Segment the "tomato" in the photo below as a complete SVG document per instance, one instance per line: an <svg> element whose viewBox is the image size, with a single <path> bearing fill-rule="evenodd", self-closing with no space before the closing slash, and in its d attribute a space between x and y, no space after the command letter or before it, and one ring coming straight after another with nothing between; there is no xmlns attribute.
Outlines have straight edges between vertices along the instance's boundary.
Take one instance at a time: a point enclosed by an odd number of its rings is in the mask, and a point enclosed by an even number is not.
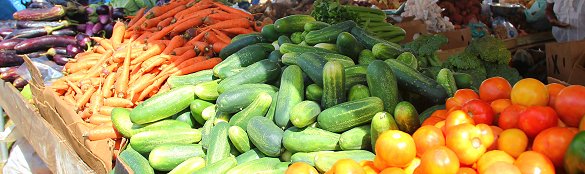
<svg viewBox="0 0 585 174"><path fill-rule="evenodd" d="M494 117L494 113L490 105L487 103L481 100L472 100L463 105L462 110L464 112L468 114L474 121L474 123L479 124L486 124L490 125L493 124Z"/></svg>
<svg viewBox="0 0 585 174"><path fill-rule="evenodd" d="M312 166L304 162L296 162L294 163L288 167L285 174L297 174L301 173L306 174L319 174L319 172Z"/></svg>
<svg viewBox="0 0 585 174"><path fill-rule="evenodd" d="M498 161L489 166L484 172L483 174L521 174L519 168L510 163L501 161Z"/></svg>
<svg viewBox="0 0 585 174"><path fill-rule="evenodd" d="M389 167L385 162L386 161L382 160L380 155L376 155L373 162L374 162L374 167L379 171Z"/></svg>
<svg viewBox="0 0 585 174"><path fill-rule="evenodd" d="M327 173L330 174L365 174L365 172L362 168L358 163L351 159L340 159L342 160L338 160Z"/></svg>
<svg viewBox="0 0 585 174"><path fill-rule="evenodd" d="M466 167L462 167L462 169L461 167L457 173L458 174L477 174L476 170L475 170L472 168Z"/></svg>
<svg viewBox="0 0 585 174"><path fill-rule="evenodd" d="M446 136L446 145L456 153L461 163L467 165L471 165L477 161L486 151L486 149L494 143L494 137L493 133L491 129L488 125L483 124L479 124L475 126L472 124L466 123L459 125L455 126L449 129Z"/></svg>
<svg viewBox="0 0 585 174"><path fill-rule="evenodd" d="M560 91L566 87L566 86L561 84L555 83L549 83L551 84L547 84L546 86L549 93L549 101L548 105L553 107L556 99L556 97Z"/></svg>
<svg viewBox="0 0 585 174"><path fill-rule="evenodd" d="M496 144L497 144L498 149L503 151L507 153L513 157L517 157L526 150L526 149L528 145L528 137L522 130L514 128L512 129L508 129L503 131L499 136Z"/></svg>
<svg viewBox="0 0 585 174"><path fill-rule="evenodd" d="M451 127L462 124L469 123L475 125L475 123L473 119L465 112L464 112L461 110L457 110L452 112L450 112L445 121L445 130L449 130Z"/></svg>
<svg viewBox="0 0 585 174"><path fill-rule="evenodd" d="M509 99L512 88L512 87L509 82L505 79L501 77L493 77L487 79L483 81L481 85L480 84L479 93L480 99L484 101L489 102L499 99Z"/></svg>
<svg viewBox="0 0 585 174"><path fill-rule="evenodd" d="M455 92L454 96L446 100L446 109L449 110L454 107L457 106L461 107L462 106L467 102L474 99L479 99L479 95L474 91L470 89L460 89Z"/></svg>
<svg viewBox="0 0 585 174"><path fill-rule="evenodd" d="M428 125L433 125L440 121L445 120L447 114L447 110L438 110L434 112L428 118L424 120L421 126Z"/></svg>
<svg viewBox="0 0 585 174"><path fill-rule="evenodd" d="M568 148L570 144L574 137L579 131L575 128L568 128L554 127L545 130L536 136L532 145L532 149L533 151L541 153L549 158L553 163L557 167L562 167L563 159Z"/></svg>
<svg viewBox="0 0 585 174"><path fill-rule="evenodd" d="M495 126L490 126L490 127L492 130L494 137L494 143L489 147L488 147L487 151L496 150L497 148L497 142L499 138L500 133L504 130L499 127Z"/></svg>
<svg viewBox="0 0 585 174"><path fill-rule="evenodd" d="M428 125L427 126L423 126L418 129L412 136L414 140L416 147L416 153L419 157L423 155L426 151L436 147L444 146L445 144L445 138L443 133L442 130L434 126Z"/></svg>
<svg viewBox="0 0 585 174"><path fill-rule="evenodd" d="M542 131L548 128L558 126L558 118L556 112L551 107L543 106L533 106L527 108L526 111L521 114L518 119L518 127L526 133L528 137L532 138Z"/></svg>
<svg viewBox="0 0 585 174"><path fill-rule="evenodd" d="M585 114L585 86L576 85L572 85L565 88L560 91L556 97L555 103L554 107L558 113L559 116L562 121L569 126L573 127L577 127L581 119Z"/></svg>
<svg viewBox="0 0 585 174"><path fill-rule="evenodd" d="M365 172L367 174L375 174L379 173L379 171L375 166L374 162L373 161L365 160L359 163L362 168Z"/></svg>
<svg viewBox="0 0 585 174"><path fill-rule="evenodd" d="M404 167L416 157L416 147L413 138L408 134L404 132L397 130L388 130L381 134L378 138L376 142L375 152L389 167Z"/></svg>
<svg viewBox="0 0 585 174"><path fill-rule="evenodd" d="M526 109L527 108L521 105L512 104L512 105L508 107L501 112L499 117L498 120L498 126L505 130L507 129L516 128L518 127L518 119L521 113L523 113Z"/></svg>
<svg viewBox="0 0 585 174"><path fill-rule="evenodd" d="M390 167L392 168L387 168L380 172L379 174L406 174L406 173L403 169L395 167Z"/></svg>
<svg viewBox="0 0 585 174"><path fill-rule="evenodd" d="M578 128L579 128L580 131L584 131L585 129L585 115L581 120Z"/></svg>
<svg viewBox="0 0 585 174"><path fill-rule="evenodd" d="M460 166L457 156L453 151L448 148L444 146L440 146L425 152L421 158L421 162L420 167L422 172L428 174L456 174Z"/></svg>
<svg viewBox="0 0 585 174"><path fill-rule="evenodd" d="M518 104L526 106L546 106L549 101L549 95L548 91L543 83L535 79L531 78L526 78L517 82L512 89L511 94L511 99L513 104Z"/></svg>
<svg viewBox="0 0 585 174"><path fill-rule="evenodd" d="M500 161L507 162L511 164L515 161L515 159L504 151L497 150L493 150L493 151L486 152L477 162L477 169L479 173L485 173L485 172L490 166L496 162Z"/></svg>
<svg viewBox="0 0 585 174"><path fill-rule="evenodd" d="M416 158L410 162L407 166L408 167L403 168L406 173L409 174L413 174L418 167L419 167L421 163L421 159L420 158Z"/></svg>
<svg viewBox="0 0 585 174"><path fill-rule="evenodd" d="M495 114L499 114L508 107L512 105L511 100L509 99L499 99L491 102L490 105Z"/></svg>
<svg viewBox="0 0 585 174"><path fill-rule="evenodd" d="M532 151L526 151L519 155L515 162L514 161L514 165L518 167L523 174L553 174L555 173L555 169L552 162L547 157L540 153Z"/></svg>

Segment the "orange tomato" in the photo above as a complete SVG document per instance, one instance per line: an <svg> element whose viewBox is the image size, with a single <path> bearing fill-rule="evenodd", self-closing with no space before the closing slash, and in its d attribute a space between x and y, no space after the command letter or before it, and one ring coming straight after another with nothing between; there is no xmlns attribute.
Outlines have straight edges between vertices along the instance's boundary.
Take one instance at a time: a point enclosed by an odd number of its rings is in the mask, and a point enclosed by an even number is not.
<svg viewBox="0 0 585 174"><path fill-rule="evenodd" d="M505 130L501 133L500 134L496 144L497 144L498 149L503 151L516 158L517 157L526 150L526 149L528 145L528 138L527 136L522 130L514 128L515 129L509 129Z"/></svg>
<svg viewBox="0 0 585 174"><path fill-rule="evenodd" d="M490 166L496 162L500 161L507 162L511 164L513 164L514 160L514 158L505 152L503 151L498 150L494 150L492 151L486 152L477 162L477 169L480 174L485 172Z"/></svg>
<svg viewBox="0 0 585 174"><path fill-rule="evenodd" d="M284 174L319 174L319 172L312 166L304 162L296 162L292 164L291 164L286 171L286 173Z"/></svg>
<svg viewBox="0 0 585 174"><path fill-rule="evenodd" d="M577 127L582 118L585 114L585 86L575 85L571 85L561 90L558 94L556 98L554 107L558 114L560 119L567 125L573 127Z"/></svg>
<svg viewBox="0 0 585 174"><path fill-rule="evenodd" d="M416 157L416 147L413 138L408 134L404 132L397 130L388 130L381 134L378 138L376 142L375 152L388 166L393 167L404 167Z"/></svg>
<svg viewBox="0 0 585 174"><path fill-rule="evenodd" d="M429 117L423 121L423 124L422 122L421 126L430 125L434 125L439 122L445 120L444 118L434 117L436 116L431 116Z"/></svg>
<svg viewBox="0 0 585 174"><path fill-rule="evenodd" d="M460 89L455 92L454 96L446 100L446 109L449 110L454 107L457 106L461 107L462 106L467 102L474 99L479 99L479 95L474 91L470 89Z"/></svg>
<svg viewBox="0 0 585 174"><path fill-rule="evenodd" d="M362 167L366 173L379 173L379 171L375 166L374 161L366 160L364 160L359 163Z"/></svg>
<svg viewBox="0 0 585 174"><path fill-rule="evenodd" d="M417 157L418 158L413 159L405 168L403 168L406 173L407 174L413 174L418 167L419 167L421 163L421 159Z"/></svg>
<svg viewBox="0 0 585 174"><path fill-rule="evenodd" d="M501 77L493 77L487 79L483 81L481 85L480 84L479 93L480 99L489 102L499 99L506 99L510 98L510 94L512 89L512 87L509 82L505 79Z"/></svg>
<svg viewBox="0 0 585 174"><path fill-rule="evenodd" d="M406 174L406 173L403 169L396 167L390 167L392 168L387 168L380 172L379 174Z"/></svg>
<svg viewBox="0 0 585 174"><path fill-rule="evenodd" d="M556 99L556 97L560 91L566 87L566 86L561 84L555 83L549 83L551 84L547 84L546 86L549 93L549 101L548 105L553 107Z"/></svg>
<svg viewBox="0 0 585 174"><path fill-rule="evenodd" d="M434 126L440 129L442 129L440 130L444 133L442 134L445 134L445 120L437 122Z"/></svg>
<svg viewBox="0 0 585 174"><path fill-rule="evenodd" d="M351 159L340 159L342 160L338 160L327 173L336 174L365 174L365 172L362 168L358 163Z"/></svg>
<svg viewBox="0 0 585 174"><path fill-rule="evenodd" d="M385 161L381 159L380 155L376 155L373 162L374 162L374 167L379 171L383 170L384 169L389 167L385 162Z"/></svg>
<svg viewBox="0 0 585 174"><path fill-rule="evenodd" d="M526 106L546 106L549 101L549 94L547 89L545 85L541 82L535 79L531 78L526 78L517 82L512 89L511 94L511 100L513 104L518 104Z"/></svg>
<svg viewBox="0 0 585 174"><path fill-rule="evenodd" d="M477 174L476 170L473 169L468 167L462 167L462 169L461 167L457 173L458 174Z"/></svg>
<svg viewBox="0 0 585 174"><path fill-rule="evenodd" d="M512 104L512 105L508 107L501 112L499 117L498 120L498 126L505 130L507 129L516 128L518 127L518 123L519 117L526 109L527 107L520 105Z"/></svg>
<svg viewBox="0 0 585 174"><path fill-rule="evenodd" d="M419 157L423 155L426 151L436 147L444 146L445 144L445 138L443 133L442 130L434 126L426 125L428 126L423 126L418 129L412 136L414 140L416 147L416 153Z"/></svg>
<svg viewBox="0 0 585 174"><path fill-rule="evenodd" d="M511 106L512 104L510 99L499 99L491 102L490 105L492 108L495 114L499 114L504 111L507 107Z"/></svg>
<svg viewBox="0 0 585 174"><path fill-rule="evenodd" d="M579 128L580 131L584 131L585 129L585 115L581 120L578 128Z"/></svg>
<svg viewBox="0 0 585 174"><path fill-rule="evenodd" d="M518 168L519 167L517 167L510 163L501 161L498 161L489 166L483 173L479 172L481 174L522 174Z"/></svg>
<svg viewBox="0 0 585 174"><path fill-rule="evenodd" d="M468 123L471 124L475 124L474 120L466 113L461 110L457 110L448 114L448 115L445 121L445 127L446 133L452 127L462 124Z"/></svg>
<svg viewBox="0 0 585 174"><path fill-rule="evenodd" d="M456 174L460 166L458 158L456 154L450 149L444 146L440 146L425 152L421 158L421 162L420 167L423 173L430 174Z"/></svg>
<svg viewBox="0 0 585 174"><path fill-rule="evenodd" d="M449 129L446 136L446 145L456 153L458 158L461 163L467 165L471 165L477 161L486 151L486 149L494 143L494 138L493 133L490 126L483 124L479 124L475 126L468 123L455 126Z"/></svg>
<svg viewBox="0 0 585 174"><path fill-rule="evenodd" d="M534 140L532 147L533 151L541 153L548 157L556 167L563 167L563 160L566 152L570 144L574 137L579 131L575 128L568 128L554 127L545 130L538 134Z"/></svg>
<svg viewBox="0 0 585 174"><path fill-rule="evenodd" d="M497 148L497 144L499 137L499 136L503 130L499 127L495 126L490 126L490 128L491 128L494 135L494 143L489 147L488 147L487 151L494 150L498 149Z"/></svg>
<svg viewBox="0 0 585 174"><path fill-rule="evenodd" d="M553 174L555 173L555 169L551 161L547 157L540 153L532 151L526 151L519 155L519 156L514 163L514 165L518 167L523 174Z"/></svg>

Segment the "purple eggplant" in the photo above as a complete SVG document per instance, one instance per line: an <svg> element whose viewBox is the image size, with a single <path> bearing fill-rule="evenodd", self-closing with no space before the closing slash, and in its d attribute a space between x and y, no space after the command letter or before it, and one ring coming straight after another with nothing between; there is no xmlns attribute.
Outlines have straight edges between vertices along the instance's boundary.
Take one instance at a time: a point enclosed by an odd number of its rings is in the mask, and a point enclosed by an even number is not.
<svg viewBox="0 0 585 174"><path fill-rule="evenodd" d="M48 51L37 51L39 52L35 52L26 54L26 56L28 56L30 58L37 58L47 55Z"/></svg>
<svg viewBox="0 0 585 174"><path fill-rule="evenodd" d="M106 35L106 38L110 38L112 34L113 28L113 23L109 23L104 26L104 30Z"/></svg>
<svg viewBox="0 0 585 174"><path fill-rule="evenodd" d="M22 57L18 55L17 55L16 51L12 50L0 50L0 67L8 67L21 65L24 61Z"/></svg>
<svg viewBox="0 0 585 174"><path fill-rule="evenodd" d="M85 10L88 15L91 15L95 13L97 11L93 8L88 6L87 8L86 6L86 10Z"/></svg>
<svg viewBox="0 0 585 174"><path fill-rule="evenodd" d="M19 53L28 53L36 51L53 47L64 47L71 44L76 44L76 41L74 37L70 36L54 36L50 35L48 36L44 36L28 39L19 43L19 44L15 45L14 49Z"/></svg>
<svg viewBox="0 0 585 174"><path fill-rule="evenodd" d="M19 38L16 38L12 39L8 39L4 40L1 42L0 43L0 49L14 49L14 46L21 42L25 40L26 39Z"/></svg>
<svg viewBox="0 0 585 174"><path fill-rule="evenodd" d="M76 26L77 31L80 32L85 32L86 30L86 24L80 24Z"/></svg>
<svg viewBox="0 0 585 174"><path fill-rule="evenodd" d="M99 15L108 15L109 13L109 9L110 7L106 5L101 5L97 7L96 8L96 13Z"/></svg>
<svg viewBox="0 0 585 174"><path fill-rule="evenodd" d="M65 47L54 47L49 49L42 55L50 56L54 56L58 54L65 55L67 54L67 48Z"/></svg>
<svg viewBox="0 0 585 174"><path fill-rule="evenodd" d="M1 73L0 74L0 79L4 80L5 81L13 81L17 78L20 77L17 72L18 66L14 66L12 67L7 67L7 70Z"/></svg>
<svg viewBox="0 0 585 174"><path fill-rule="evenodd" d="M77 45L81 46L82 47L86 47L91 44L92 41L88 35L81 33L79 33L76 37Z"/></svg>
<svg viewBox="0 0 585 174"><path fill-rule="evenodd" d="M31 8L18 11L13 14L14 19L19 20L31 20L36 21L51 20L60 18L64 16L65 14L65 10L63 6L59 5L54 6L50 8L38 9Z"/></svg>
<svg viewBox="0 0 585 174"><path fill-rule="evenodd" d="M0 36L4 37L8 35L14 31L16 29L10 28L0 28Z"/></svg>
<svg viewBox="0 0 585 174"><path fill-rule="evenodd" d="M96 25L95 23L92 29L92 32L95 33L97 33L102 30L104 25L100 23L96 23Z"/></svg>
<svg viewBox="0 0 585 174"><path fill-rule="evenodd" d="M20 29L23 28L34 28L47 27L45 26L52 27L65 26L69 26L72 24L68 21L65 20L61 21L17 21L16 23L16 27Z"/></svg>
<svg viewBox="0 0 585 174"><path fill-rule="evenodd" d="M66 54L71 57L75 57L78 53L83 52L83 49L82 49L75 45L68 45L66 48Z"/></svg>
<svg viewBox="0 0 585 174"><path fill-rule="evenodd" d="M93 29L94 24L92 22L88 22L87 24L86 22L86 27L85 32L87 35L92 36L94 34Z"/></svg>
<svg viewBox="0 0 585 174"><path fill-rule="evenodd" d="M62 66L66 64L66 63L70 61L70 60L71 59L66 56L61 54L57 54L53 56L52 55L52 60L57 64Z"/></svg>
<svg viewBox="0 0 585 174"><path fill-rule="evenodd" d="M35 37L44 36L52 33L53 31L58 30L66 26L58 26L56 27L47 27L35 28L31 28L19 29L14 31L6 37L7 39L18 38L31 38Z"/></svg>
<svg viewBox="0 0 585 174"><path fill-rule="evenodd" d="M124 19L125 15L124 8L116 8L113 10L112 17L112 18L117 20L120 19Z"/></svg>
<svg viewBox="0 0 585 174"><path fill-rule="evenodd" d="M99 18L99 22L102 24L107 24L110 20L110 16L108 15L99 15L98 18Z"/></svg>
<svg viewBox="0 0 585 174"><path fill-rule="evenodd" d="M52 35L61 36L75 36L77 33L71 29L67 28L63 29L54 31L51 33Z"/></svg>
<svg viewBox="0 0 585 174"><path fill-rule="evenodd" d="M24 78L21 77L16 78L13 82L13 85L14 87L19 89L22 88L28 84L28 80L27 82Z"/></svg>

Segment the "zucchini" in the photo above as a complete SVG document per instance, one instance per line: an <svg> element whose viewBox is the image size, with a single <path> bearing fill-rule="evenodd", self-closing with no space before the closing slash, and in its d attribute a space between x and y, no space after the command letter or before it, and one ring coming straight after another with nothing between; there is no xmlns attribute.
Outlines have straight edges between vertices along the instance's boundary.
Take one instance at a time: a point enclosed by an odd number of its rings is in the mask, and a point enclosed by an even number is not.
<svg viewBox="0 0 585 174"><path fill-rule="evenodd" d="M283 71L282 76L280 82L279 94L275 102L277 102L275 110L274 121L279 127L283 128L287 127L290 123L290 117L292 108L297 104L303 101L304 83L302 74L303 72L299 66L294 65L290 65Z"/></svg>
<svg viewBox="0 0 585 174"><path fill-rule="evenodd" d="M307 42L307 44L312 45L319 43L334 43L341 32L345 32L349 31L354 27L356 26L356 23L350 20L346 21L335 24L332 25L318 30L311 31L307 34L305 38L305 42Z"/></svg>
<svg viewBox="0 0 585 174"><path fill-rule="evenodd" d="M354 127L371 121L373 116L377 113L383 111L384 108L382 100L376 97L370 97L362 99L348 102L340 104L330 108L326 109L320 113L317 119L320 127L325 130L333 132L342 132L350 129Z"/></svg>
<svg viewBox="0 0 585 174"><path fill-rule="evenodd" d="M323 94L323 90L319 85L315 84L310 84L312 85L308 85L306 88L305 94L307 99L312 101L319 102L320 102Z"/></svg>
<svg viewBox="0 0 585 174"><path fill-rule="evenodd" d="M250 150L250 144L248 136L244 129L238 126L231 126L228 131L228 136L230 140L234 146L239 152L243 153Z"/></svg>
<svg viewBox="0 0 585 174"><path fill-rule="evenodd" d="M130 149L127 148L119 154L118 159L130 169L134 172L136 173L147 174L154 174L154 170L150 165L148 160L143 156L134 150L130 148Z"/></svg>
<svg viewBox="0 0 585 174"><path fill-rule="evenodd" d="M321 102L322 108L326 109L346 101L345 85L344 81L345 79L344 68L342 64L336 61L331 61L326 63L323 69L323 94Z"/></svg>
<svg viewBox="0 0 585 174"><path fill-rule="evenodd" d="M277 92L277 88L273 86L265 84L243 84L245 85L240 85L227 90L219 96L216 102L218 112L219 111L230 113L235 113L248 106L260 93L264 92L270 94Z"/></svg>
<svg viewBox="0 0 585 174"><path fill-rule="evenodd" d="M295 52L306 53L310 52L313 53L336 53L333 51L321 48L309 46L298 45L287 43L285 43L281 45L279 51L283 54Z"/></svg>
<svg viewBox="0 0 585 174"><path fill-rule="evenodd" d="M371 129L370 133L371 139L371 145L372 149L375 149L376 142L380 134L381 134L385 131L390 130L398 130L398 126L397 126L396 122L391 114L387 112L378 112L380 113L376 113L371 123Z"/></svg>
<svg viewBox="0 0 585 174"><path fill-rule="evenodd" d="M205 124L205 120L202 115L203 111L207 108L214 105L212 103L202 100L198 99L194 99L190 104L190 107L191 115L198 123L202 125Z"/></svg>
<svg viewBox="0 0 585 174"><path fill-rule="evenodd" d="M338 52L337 46L335 44L329 43L317 43L319 44L315 44L314 47L326 49L334 52Z"/></svg>
<svg viewBox="0 0 585 174"><path fill-rule="evenodd" d="M215 76L224 79L228 77L228 75L232 75L240 69L248 66L261 60L266 59L269 53L275 48L269 49L264 46L260 44L255 44L253 45L249 45L234 53L229 56L213 68L213 72Z"/></svg>
<svg viewBox="0 0 585 174"><path fill-rule="evenodd" d="M418 118L418 114L414 106L410 103L406 101L401 101L403 102L398 103L394 112L394 117L398 127L401 131L411 134L413 134L421 125L421 123Z"/></svg>
<svg viewBox="0 0 585 174"><path fill-rule="evenodd" d="M448 69L446 68L442 68L437 75L436 80L436 82L444 88L447 93L449 97L452 97L458 89L454 77L453 73Z"/></svg>
<svg viewBox="0 0 585 174"><path fill-rule="evenodd" d="M372 49L372 51L375 57L378 59L386 60L387 59L396 59L399 55L403 53L403 51L400 45L392 43L379 43L375 45L374 45Z"/></svg>
<svg viewBox="0 0 585 174"><path fill-rule="evenodd" d="M313 101L303 101L295 105L290 113L290 120L291 122L295 127L302 128L306 127L315 122L317 117L321 111L319 104Z"/></svg>
<svg viewBox="0 0 585 174"><path fill-rule="evenodd" d="M369 64L367 71L367 81L369 89L371 96L380 98L384 104L384 110L388 112L393 112L398 102L400 102L400 97L397 82L393 72L389 65L384 62L380 60L376 60Z"/></svg>
<svg viewBox="0 0 585 174"><path fill-rule="evenodd" d="M364 150L350 150L350 151L328 152L327 151L318 153L315 157L315 166L318 171L323 172L329 171L333 165L334 164L339 160L348 158L353 160L357 162L359 161L360 162L366 160L373 161L375 156L372 152Z"/></svg>
<svg viewBox="0 0 585 174"><path fill-rule="evenodd" d="M249 136L251 142L262 152L267 156L272 157L278 157L281 153L282 140L284 131L277 126L274 122L265 117L253 117L249 122L246 130Z"/></svg>
<svg viewBox="0 0 585 174"><path fill-rule="evenodd" d="M263 83L267 82L272 81L279 77L281 69L278 62L274 62L267 59L254 63L235 75L227 78L219 82L219 86L217 88L218 92L222 93L226 90L244 84Z"/></svg>
<svg viewBox="0 0 585 174"><path fill-rule="evenodd" d="M285 148L290 151L295 152L312 152L328 150L341 150L338 143L341 135L327 131L317 128L308 127L303 129L301 129L294 127L292 127L284 131L283 139L282 141Z"/></svg>
<svg viewBox="0 0 585 174"><path fill-rule="evenodd" d="M257 95L257 96L250 105L249 105L241 111L235 114L231 117L229 121L230 125L237 126L238 126L244 129L244 130L247 129L248 122L249 122L251 118L259 116L264 116L267 112L271 104L272 103L276 101L272 101L272 97L267 93L263 92Z"/></svg>
<svg viewBox="0 0 585 174"><path fill-rule="evenodd" d="M306 15L291 15L275 20L274 25L275 29L280 33L286 33L303 32L305 23L316 21L312 16Z"/></svg>
<svg viewBox="0 0 585 174"><path fill-rule="evenodd" d="M454 72L453 74L456 84L456 86L460 89L471 88L473 85L473 80L472 76L466 73L462 73Z"/></svg>
<svg viewBox="0 0 585 174"><path fill-rule="evenodd" d="M354 66L346 67L345 70L345 89L348 90L355 85L359 84L366 85L367 85L367 69L368 65L356 65Z"/></svg>
<svg viewBox="0 0 585 174"><path fill-rule="evenodd" d="M274 24L269 24L262 27L261 31L261 35L269 42L271 42L277 40L281 34L277 31Z"/></svg>
<svg viewBox="0 0 585 174"><path fill-rule="evenodd" d="M293 43L291 39L287 36L285 35L280 35L282 36L278 37L278 44L279 46L285 43Z"/></svg>
<svg viewBox="0 0 585 174"><path fill-rule="evenodd" d="M230 155L230 147L228 137L229 124L228 124L224 122L220 122L212 128L209 137L210 137L208 146L206 154L206 164L212 164L221 160L229 157Z"/></svg>
<svg viewBox="0 0 585 174"><path fill-rule="evenodd" d="M156 95L140 104L130 112L130 118L133 123L139 124L143 124L152 122L164 119L173 115L183 110L189 106L190 102L195 99L195 86L184 86Z"/></svg>
<svg viewBox="0 0 585 174"><path fill-rule="evenodd" d="M171 76L167 79L167 83L169 84L171 88L176 88L182 86L193 85L197 85L197 84L213 80L213 71L211 70L203 70L191 74L179 76Z"/></svg>
<svg viewBox="0 0 585 174"><path fill-rule="evenodd" d="M402 52L397 58L397 60L401 61L401 62L410 67L413 69L417 70L418 68L418 59L410 52Z"/></svg>
<svg viewBox="0 0 585 174"><path fill-rule="evenodd" d="M195 157L201 157L205 156L201 145L195 144L185 144L181 145L173 144L166 144L158 146L152 150L148 157L150 165L155 169L159 171L171 171L180 164L190 158Z"/></svg>
<svg viewBox="0 0 585 174"><path fill-rule="evenodd" d="M165 130L159 130L143 132L133 135L130 144L133 148L133 149L142 154L147 154L151 152L155 147L165 144L190 144L199 142L202 138L202 134L200 130L196 129L186 129L178 130L169 129Z"/></svg>
<svg viewBox="0 0 585 174"><path fill-rule="evenodd" d="M368 49L372 49L374 46L375 45L379 43L394 44L394 43L384 40L373 35L368 32L360 27L353 27L350 32L353 36L355 36L358 41L366 48Z"/></svg>
<svg viewBox="0 0 585 174"><path fill-rule="evenodd" d="M371 63L373 61L377 59L375 57L371 50L365 49L360 52L358 60L358 63L362 65L367 65Z"/></svg>
<svg viewBox="0 0 585 174"><path fill-rule="evenodd" d="M237 174L256 173L266 173L274 169L275 166L280 163L280 160L277 158L263 157L265 158L262 158L250 161L240 164L233 168L229 170L226 174Z"/></svg>
<svg viewBox="0 0 585 174"><path fill-rule="evenodd" d="M278 96L278 92L273 92L275 93L271 94L271 103L269 108L265 116L266 117L270 119L270 120L274 120L274 118L276 107L277 102L276 101Z"/></svg>
<svg viewBox="0 0 585 174"><path fill-rule="evenodd" d="M235 158L236 157L230 156L221 160L211 164L207 163L206 166L196 172L198 174L224 174L231 169L237 166L237 162Z"/></svg>
<svg viewBox="0 0 585 174"><path fill-rule="evenodd" d="M359 84L357 84L350 88L349 92L348 93L348 101L353 101L365 98L370 97L370 92L367 86Z"/></svg>
<svg viewBox="0 0 585 174"><path fill-rule="evenodd" d="M232 40L232 42L222 49L219 54L219 57L225 60L228 57L242 49L250 45L252 45L258 43L264 42L266 40L260 35L248 35L250 36L245 36L238 40L235 36ZM241 36L243 35L238 35Z"/></svg>
<svg viewBox="0 0 585 174"><path fill-rule="evenodd" d="M295 32L291 34L291 43L294 44L298 44L304 41L304 35L303 37L302 32Z"/></svg>
<svg viewBox="0 0 585 174"><path fill-rule="evenodd" d="M318 21L311 21L313 22L308 22L304 24L304 31L312 31L317 30L330 26L330 24L324 22Z"/></svg>
<svg viewBox="0 0 585 174"><path fill-rule="evenodd" d="M387 59L385 62L390 65L391 68L397 79L399 87L407 90L421 95L425 97L435 104L444 103L448 95L441 85L437 84L434 80L424 75L409 67L397 60L393 59Z"/></svg>
<svg viewBox="0 0 585 174"><path fill-rule="evenodd" d="M205 159L202 157L198 156L196 157L192 157L186 160L170 171L169 174L177 174L192 173L196 172L201 169L205 167Z"/></svg>
<svg viewBox="0 0 585 174"><path fill-rule="evenodd" d="M354 60L358 60L360 54L364 48L357 40L353 35L347 32L342 32L337 36L336 45L339 52L354 59Z"/></svg>
<svg viewBox="0 0 585 174"><path fill-rule="evenodd" d="M179 113L172 117L174 119L178 121L179 121L183 122L187 124L192 128L196 125L197 121L195 121L193 117L192 117L189 109L186 109L186 110Z"/></svg>
<svg viewBox="0 0 585 174"><path fill-rule="evenodd" d="M256 148L249 150L248 151L237 156L236 159L238 163L238 164L242 164L246 162L258 159L265 157L265 155L260 151Z"/></svg>
<svg viewBox="0 0 585 174"><path fill-rule="evenodd" d="M211 81L205 82L195 85L195 95L200 99L208 101L212 101L216 100L219 95L218 89L219 85L218 82L221 80L215 80Z"/></svg>
<svg viewBox="0 0 585 174"><path fill-rule="evenodd" d="M370 148L371 144L371 139L370 132L371 126L369 125L365 125L357 127L356 127L342 133L340 137L339 144L341 149L344 150L358 150L362 149L365 150Z"/></svg>

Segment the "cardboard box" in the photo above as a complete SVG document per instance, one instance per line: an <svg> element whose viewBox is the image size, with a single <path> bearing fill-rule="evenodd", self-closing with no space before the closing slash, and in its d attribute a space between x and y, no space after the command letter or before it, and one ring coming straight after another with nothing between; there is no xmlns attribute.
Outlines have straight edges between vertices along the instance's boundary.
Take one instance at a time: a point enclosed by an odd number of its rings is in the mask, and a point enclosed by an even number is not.
<svg viewBox="0 0 585 174"><path fill-rule="evenodd" d="M445 50L463 47L467 47L471 42L472 41L471 30L470 28L461 28L463 29L459 29L445 32L437 33L445 36L449 39L448 43L442 46L441 49Z"/></svg>
<svg viewBox="0 0 585 174"><path fill-rule="evenodd" d="M428 32L426 24L423 21L419 20L409 20L411 21L406 21L396 24L398 26L404 29L406 33L406 35L403 41L401 41L401 44L403 44L413 41L415 36L416 37L419 35L423 34L427 34L430 32Z"/></svg>
<svg viewBox="0 0 585 174"><path fill-rule="evenodd" d="M585 40L583 41L578 41L562 43L548 43L545 47L546 53L547 75L554 78L573 84L570 80L573 72L574 73L575 66L579 59L583 59L585 52ZM575 74L572 80L578 81L579 76L585 75L584 73L579 74L579 70L582 70L582 65L577 65Z"/></svg>
<svg viewBox="0 0 585 174"><path fill-rule="evenodd" d="M29 59L25 58L25 62L31 74L32 79L30 83L32 92L34 97L34 102L42 116L58 133L73 149L86 164L96 173L104 174L110 171L112 167L114 141L110 140L90 141L83 137L83 134L87 133L94 126L82 120L80 116L75 111L74 107L61 99L52 89L45 87L39 71L32 63Z"/></svg>
<svg viewBox="0 0 585 174"><path fill-rule="evenodd" d="M580 56L580 57L574 65L572 70L571 75L569 78L568 83L576 85L585 85L585 54L584 54Z"/></svg>

